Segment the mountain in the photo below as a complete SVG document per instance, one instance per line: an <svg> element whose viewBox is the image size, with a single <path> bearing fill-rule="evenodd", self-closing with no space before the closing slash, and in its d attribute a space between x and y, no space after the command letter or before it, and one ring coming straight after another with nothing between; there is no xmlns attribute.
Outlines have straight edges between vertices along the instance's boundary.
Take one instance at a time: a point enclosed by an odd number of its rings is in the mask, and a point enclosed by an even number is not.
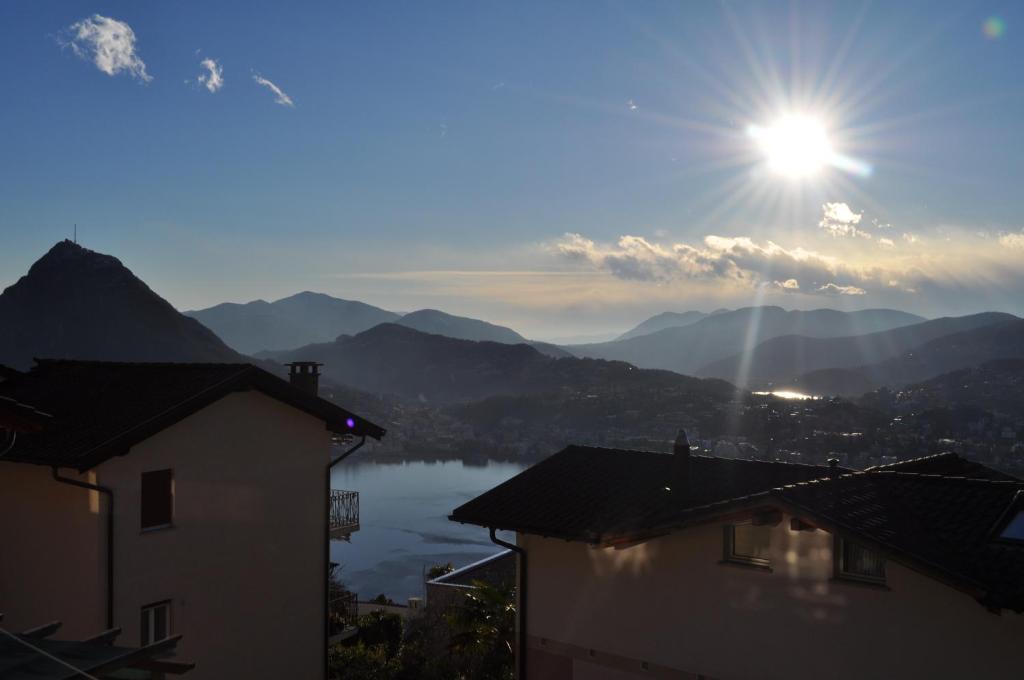
<svg viewBox="0 0 1024 680"><path fill-rule="evenodd" d="M712 363L700 369L697 374L706 377L716 377L736 382L742 370L747 375L741 386L759 387L790 381L803 374L824 369L851 368L877 363L892 358L939 337L1016 319L1010 314L990 312L961 317L936 319L894 329L861 335L833 338L818 338L799 335L786 335L767 340L757 345L751 352L738 354Z"/></svg>
<svg viewBox="0 0 1024 680"><path fill-rule="evenodd" d="M263 350L288 349L319 342L327 342L343 334L357 334L378 324L397 320L400 315L360 302L341 299L322 294L307 291L272 302L258 300L243 304L225 303L204 309L184 312L211 329L230 346L241 352L254 353Z"/></svg>
<svg viewBox="0 0 1024 680"><path fill-rule="evenodd" d="M565 349L577 356L625 361L644 368L657 368L692 374L708 364L731 356L768 339L785 335L800 335L812 337L841 337L880 331L922 322L922 317L898 311L882 309L847 312L828 309L805 311L788 311L772 305L715 313L687 326L672 328L613 342L570 346Z"/></svg>
<svg viewBox="0 0 1024 680"><path fill-rule="evenodd" d="M57 244L31 267L28 273L0 294L0 363L23 369L31 366L33 357L136 361L234 362L245 360L199 322L181 314L112 256L97 253L66 240Z"/></svg>
<svg viewBox="0 0 1024 680"><path fill-rule="evenodd" d="M924 382L906 387L903 392L915 402L915 407L930 408L973 409L1008 415L1014 418L1024 418L1024 359L998 359L976 366L942 374Z"/></svg>
<svg viewBox="0 0 1024 680"><path fill-rule="evenodd" d="M325 377L360 390L432 403L468 402L498 395L523 395L565 390L577 392L595 389L624 390L639 387L652 392L685 384L697 392L731 395L735 388L721 381L706 381L662 371L639 370L625 363L571 358L554 359L525 344L514 345L488 341L478 342L425 333L396 324L382 324L355 336L342 336L332 343L315 344L292 351L262 353L260 356L283 362L305 360L323 362Z"/></svg>
<svg viewBox="0 0 1024 680"><path fill-rule="evenodd" d="M617 341L648 334L668 328L683 327L697 322L710 315L699 311L688 311L683 313L671 312L664 312L649 318L630 330L614 339Z"/></svg>
<svg viewBox="0 0 1024 680"><path fill-rule="evenodd" d="M822 394L855 395L882 386L899 387L925 381L946 373L976 366L996 360L1024 359L1024 320L1016 319L940 337L885 361L851 369L831 369L824 371L811 371L792 383L803 390Z"/></svg>
<svg viewBox="0 0 1024 680"><path fill-rule="evenodd" d="M486 341L513 344L526 343L526 339L518 333L509 328L470 318L451 315L437 310L425 309L406 314L396 321L397 324L426 333L446 336L450 338L477 341Z"/></svg>

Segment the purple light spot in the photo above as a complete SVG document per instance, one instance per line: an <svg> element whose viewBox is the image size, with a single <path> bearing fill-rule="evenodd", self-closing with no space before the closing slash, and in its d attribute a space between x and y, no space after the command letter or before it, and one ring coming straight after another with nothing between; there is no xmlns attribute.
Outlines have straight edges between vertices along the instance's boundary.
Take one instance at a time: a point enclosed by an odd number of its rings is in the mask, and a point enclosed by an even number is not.
<svg viewBox="0 0 1024 680"><path fill-rule="evenodd" d="M353 429L355 427L355 423L354 419L350 418L346 419L346 424L349 429Z"/></svg>

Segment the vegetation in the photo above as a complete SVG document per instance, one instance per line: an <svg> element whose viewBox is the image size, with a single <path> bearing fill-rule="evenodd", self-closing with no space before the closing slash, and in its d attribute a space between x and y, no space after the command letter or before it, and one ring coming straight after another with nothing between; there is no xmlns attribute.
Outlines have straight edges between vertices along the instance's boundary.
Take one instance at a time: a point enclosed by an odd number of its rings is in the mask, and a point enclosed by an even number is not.
<svg viewBox="0 0 1024 680"><path fill-rule="evenodd" d="M468 593L462 603L446 611L426 609L419 615L405 621L395 614L375 613L359 618L359 635L334 647L329 655L329 677L333 680L512 680L514 672L515 589L478 583L475 590Z"/></svg>

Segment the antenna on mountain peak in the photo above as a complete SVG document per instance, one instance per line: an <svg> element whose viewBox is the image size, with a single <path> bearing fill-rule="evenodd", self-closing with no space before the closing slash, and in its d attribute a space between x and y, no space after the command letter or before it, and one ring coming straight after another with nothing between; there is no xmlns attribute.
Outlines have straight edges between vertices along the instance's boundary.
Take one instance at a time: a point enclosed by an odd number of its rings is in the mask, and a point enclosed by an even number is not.
<svg viewBox="0 0 1024 680"><path fill-rule="evenodd" d="M77 223L74 224L73 238L73 242L77 245Z"/></svg>

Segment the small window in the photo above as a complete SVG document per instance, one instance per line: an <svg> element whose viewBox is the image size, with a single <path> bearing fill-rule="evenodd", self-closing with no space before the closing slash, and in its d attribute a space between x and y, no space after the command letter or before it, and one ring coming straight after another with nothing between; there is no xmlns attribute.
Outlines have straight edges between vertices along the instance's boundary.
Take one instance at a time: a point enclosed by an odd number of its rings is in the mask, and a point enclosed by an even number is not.
<svg viewBox="0 0 1024 680"><path fill-rule="evenodd" d="M145 646L168 638L171 633L171 601L164 601L141 608L141 645Z"/></svg>
<svg viewBox="0 0 1024 680"><path fill-rule="evenodd" d="M885 582L885 559L880 555L855 542L843 539L838 539L838 577L880 583Z"/></svg>
<svg viewBox="0 0 1024 680"><path fill-rule="evenodd" d="M1020 541L1024 541L1024 510L1017 512L1015 516L1005 526L1000 533L1000 538L1007 540Z"/></svg>
<svg viewBox="0 0 1024 680"><path fill-rule="evenodd" d="M755 525L749 522L725 526L725 560L760 566L767 566L770 562L769 558L770 540L772 527L764 525Z"/></svg>
<svg viewBox="0 0 1024 680"><path fill-rule="evenodd" d="M141 528L144 530L171 526L173 518L173 471L168 469L143 473L141 480Z"/></svg>

